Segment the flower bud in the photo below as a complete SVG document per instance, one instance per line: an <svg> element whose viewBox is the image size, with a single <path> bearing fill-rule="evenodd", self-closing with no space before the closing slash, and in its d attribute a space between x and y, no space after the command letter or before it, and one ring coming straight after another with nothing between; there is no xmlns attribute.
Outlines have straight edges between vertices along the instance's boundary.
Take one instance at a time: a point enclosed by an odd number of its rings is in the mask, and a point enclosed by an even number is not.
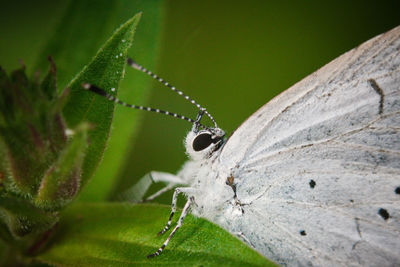
<svg viewBox="0 0 400 267"><path fill-rule="evenodd" d="M74 135L67 135L67 126L62 114L62 109L67 101L69 90L65 90L59 95L56 84L56 66L50 57L50 70L40 84L39 78L30 79L25 75L25 65L8 75L4 70L0 68L0 226L6 226L7 230L0 231L0 237L7 240L10 236L16 239L47 230L58 220L58 211L73 199L79 191L82 166L83 160L87 146L87 137L88 125L83 123L73 129Z"/></svg>

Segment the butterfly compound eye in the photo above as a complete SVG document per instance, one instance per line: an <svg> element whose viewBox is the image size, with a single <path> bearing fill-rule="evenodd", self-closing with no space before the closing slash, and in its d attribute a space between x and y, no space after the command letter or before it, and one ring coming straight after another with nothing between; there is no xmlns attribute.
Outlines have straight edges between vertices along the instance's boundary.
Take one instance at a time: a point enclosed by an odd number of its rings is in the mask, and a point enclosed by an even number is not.
<svg viewBox="0 0 400 267"><path fill-rule="evenodd" d="M192 146L195 152L200 151L208 147L210 144L215 142L216 141L212 139L212 135L209 133L204 133L197 135L193 141Z"/></svg>

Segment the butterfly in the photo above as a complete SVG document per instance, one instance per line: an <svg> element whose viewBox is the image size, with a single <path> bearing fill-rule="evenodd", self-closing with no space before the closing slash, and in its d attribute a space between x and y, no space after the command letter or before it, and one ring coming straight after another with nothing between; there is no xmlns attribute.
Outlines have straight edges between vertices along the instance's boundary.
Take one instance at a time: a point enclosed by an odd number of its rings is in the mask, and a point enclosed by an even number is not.
<svg viewBox="0 0 400 267"><path fill-rule="evenodd" d="M161 247L149 257L158 256L167 245L176 231L181 227L188 212L207 219L235 234L266 257L284 266L400 266L400 26L364 43L336 59L274 98L249 117L228 139L207 111L188 97L182 95L200 108L200 112L195 120L169 112L127 104L93 85L84 83L84 88L106 97L110 100L127 106L162 113L190 121L194 125L185 140L186 152L190 158L176 175L160 172L150 172L151 180L168 182L167 190L178 184L183 184L188 186L175 188L172 203L172 210L167 224L159 234L168 232L176 209L177 195L184 194L187 200L177 224ZM214 123L214 127L207 127L201 124L202 115L208 115ZM131 60L127 60L129 64L163 82L156 76ZM183 94L167 83L171 89Z"/></svg>

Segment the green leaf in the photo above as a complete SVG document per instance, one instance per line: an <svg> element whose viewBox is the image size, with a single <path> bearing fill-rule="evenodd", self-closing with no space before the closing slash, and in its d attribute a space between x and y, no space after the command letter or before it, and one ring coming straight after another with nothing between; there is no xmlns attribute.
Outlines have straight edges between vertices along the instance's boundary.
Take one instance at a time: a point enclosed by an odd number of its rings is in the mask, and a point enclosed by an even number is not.
<svg viewBox="0 0 400 267"><path fill-rule="evenodd" d="M144 112L135 110L129 110L125 107L117 106L114 113L113 126L111 130L109 142L103 156L103 160L99 166L89 185L85 188L79 198L88 201L99 201L107 199L111 196L122 180L127 178L122 171L127 164L132 164L129 158L131 151L135 149L136 135L141 125L140 119ZM127 12L133 10L140 10L144 12L136 32L134 46L129 50L129 55L142 65L149 69L155 69L161 38L161 30L163 19L163 1L135 1L129 0L122 3L115 12L118 16L125 17ZM119 98L131 103L145 105L148 98L153 80L137 70L127 69L126 74L121 83L119 94Z"/></svg>
<svg viewBox="0 0 400 267"><path fill-rule="evenodd" d="M64 88L74 75L86 65L95 54L97 49L105 42L115 28L138 12L143 11L143 16L135 36L134 48L129 50L129 55L149 69L154 69L155 63L158 53L161 36L161 24L163 15L164 5L162 0L143 1L139 0L121 0L117 1L101 0L91 0L85 1L73 0L51 39L47 43L42 52L37 57L37 68L47 68L46 56L50 54L58 65L58 83L60 88ZM136 132L139 127L139 119L143 112L137 111L128 111L123 107L117 107L114 114L113 125L115 129L115 133L111 135L104 155L104 159L91 179L91 183L85 187L79 198L85 200L103 200L108 198L117 186L119 173L126 161L127 155L135 139ZM127 74L121 84L122 92L119 92L120 98L136 104L145 104L150 92L149 88L152 80L136 70L127 70Z"/></svg>
<svg viewBox="0 0 400 267"><path fill-rule="evenodd" d="M162 254L156 258L146 259L147 255L155 252L164 241L170 231L165 235L157 237L157 232L163 228L169 215L169 207L156 205L131 205L124 203L94 203L92 204L81 204L70 207L64 214L50 248L36 258L40 261L58 266L132 266L136 265L145 266L163 265L170 266L274 266L258 253L219 227L205 220L188 215L184 222Z"/></svg>
<svg viewBox="0 0 400 267"><path fill-rule="evenodd" d="M83 166L83 171L81 179L81 185L84 186L95 170L101 158L107 142L114 110L114 103L104 98L99 97L90 92L85 92L82 87L82 83L91 83L103 88L111 94L115 94L114 90L117 88L125 70L125 63L128 49L131 45L136 26L142 14L138 14L129 20L119 28L99 51L95 57L73 80L67 87L71 89L69 101L64 109L64 113L68 126L73 128L80 123L84 121L89 122L94 128L90 131L89 136L90 143L88 147Z"/></svg>

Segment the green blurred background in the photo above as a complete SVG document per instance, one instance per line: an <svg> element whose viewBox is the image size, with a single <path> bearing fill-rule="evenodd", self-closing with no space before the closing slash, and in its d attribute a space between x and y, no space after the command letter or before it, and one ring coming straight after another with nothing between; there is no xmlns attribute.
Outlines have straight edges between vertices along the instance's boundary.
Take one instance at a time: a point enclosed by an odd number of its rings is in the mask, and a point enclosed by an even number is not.
<svg viewBox="0 0 400 267"><path fill-rule="evenodd" d="M160 10L162 21L159 20L160 34L141 46L151 46L156 43L160 45L154 49L156 61L150 63L140 56L140 46L132 49L138 61L153 68L155 72L205 106L213 115L221 127L230 133L255 111L273 97L343 53L363 42L400 24L400 1L225 1L175 1L164 2ZM107 198L111 198L151 170L167 171L175 173L186 159L182 140L191 126L186 122L155 114L142 113L134 136L124 163L119 171L117 181L107 193ZM51 37L68 6L69 1L21 1L1 1L0 20L0 64L9 71L19 66L17 60L21 57L28 66L33 66L44 43ZM184 100L156 82L152 82L152 89L136 99L123 99L131 103L147 105L195 118L197 110ZM146 20L151 20L152 12L144 8L143 21L140 25L134 40L144 40ZM126 17L116 18L115 27L106 30L110 33L132 14L127 9ZM150 79L132 70L127 70L126 75ZM141 113L118 107L116 113ZM135 90L126 83L122 83L121 94L126 90ZM112 138L118 138L118 128L113 128ZM97 200L94 192L85 199ZM159 2L147 0L138 3ZM169 201L167 195L163 201Z"/></svg>

